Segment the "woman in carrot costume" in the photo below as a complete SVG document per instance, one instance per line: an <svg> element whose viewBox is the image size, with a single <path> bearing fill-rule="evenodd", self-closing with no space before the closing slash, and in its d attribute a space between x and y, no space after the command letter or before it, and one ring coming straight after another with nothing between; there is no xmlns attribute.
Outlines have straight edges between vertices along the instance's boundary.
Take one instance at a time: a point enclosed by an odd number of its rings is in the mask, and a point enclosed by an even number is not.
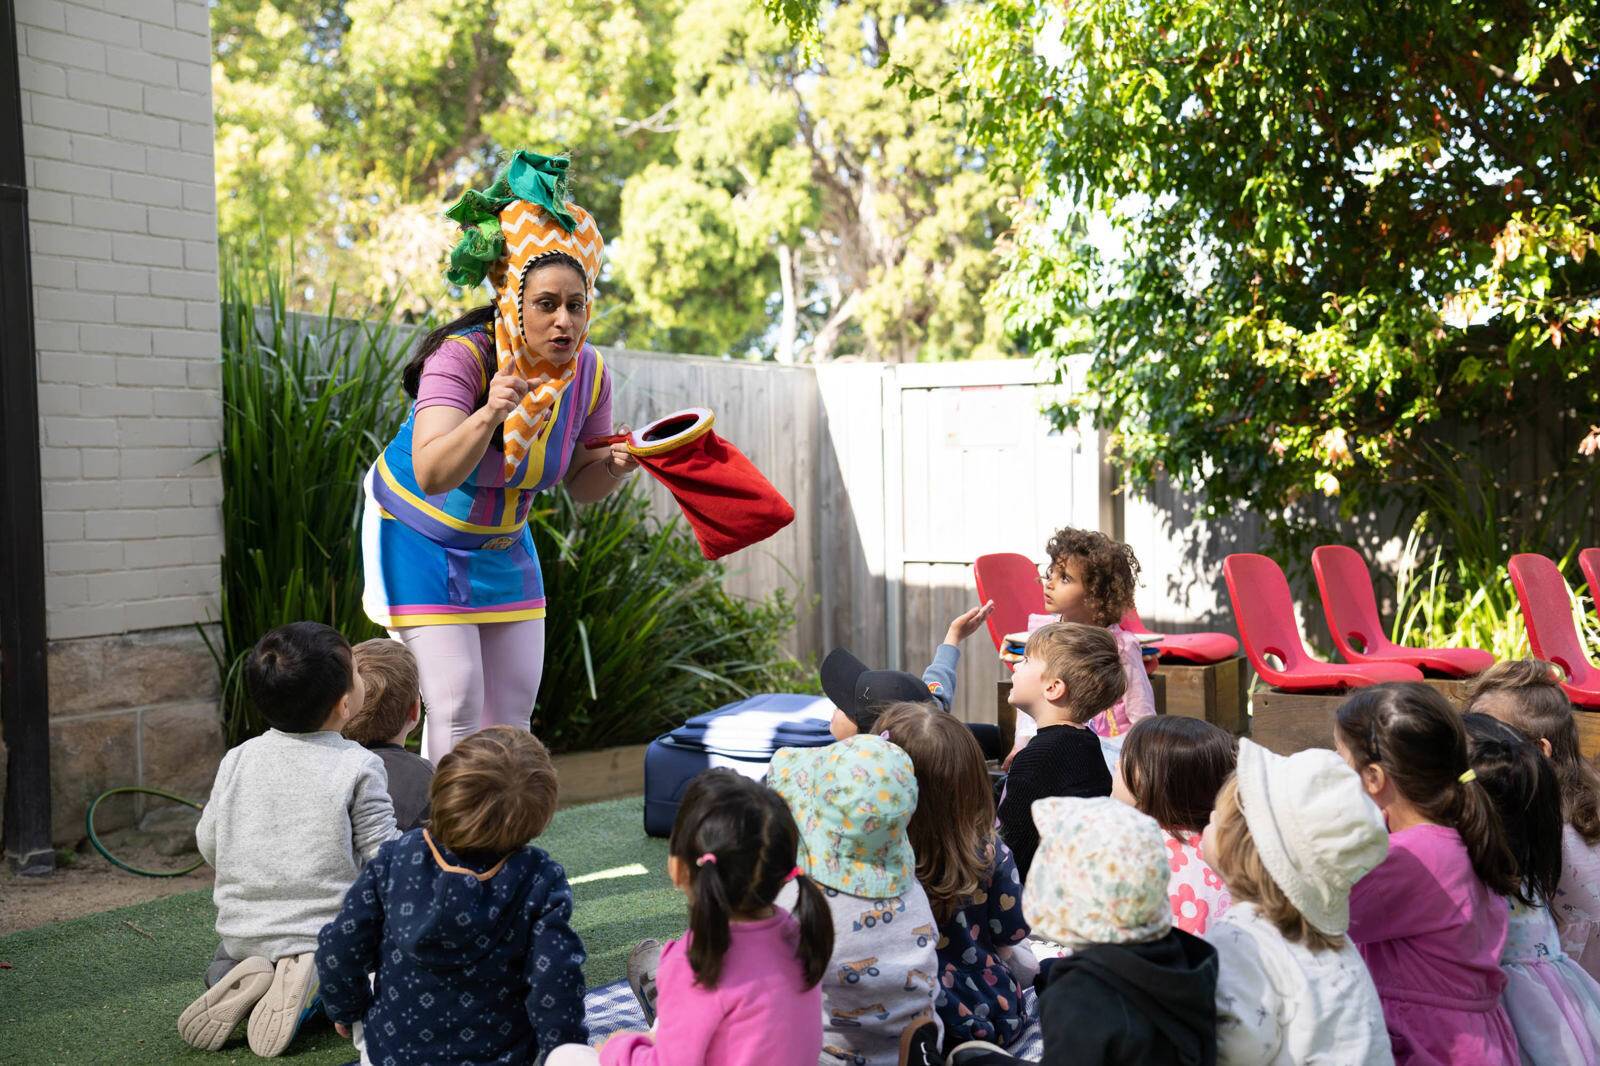
<svg viewBox="0 0 1600 1066"><path fill-rule="evenodd" d="M409 415L368 473L363 528L366 612L412 650L418 661L426 717L422 753L435 763L461 739L491 724L528 728L543 666L545 599L539 562L527 521L534 495L560 482L579 503L604 499L638 464L624 442L586 449L578 442L612 433L610 376L599 353L586 343L603 242L592 216L567 199L566 160L519 150L490 189L467 192L446 214L464 229L446 276L467 289L488 280L495 299L426 335L404 373L405 389L414 401Z"/></svg>

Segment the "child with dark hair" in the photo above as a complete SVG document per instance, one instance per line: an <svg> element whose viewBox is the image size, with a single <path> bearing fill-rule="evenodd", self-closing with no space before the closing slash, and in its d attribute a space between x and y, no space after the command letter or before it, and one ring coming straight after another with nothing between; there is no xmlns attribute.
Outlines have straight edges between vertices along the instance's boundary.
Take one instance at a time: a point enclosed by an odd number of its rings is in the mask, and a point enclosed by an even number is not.
<svg viewBox="0 0 1600 1066"><path fill-rule="evenodd" d="M246 660L243 677L252 703L270 728L225 754L195 831L200 852L215 869L216 927L221 943L206 975L207 991L181 1014L177 1026L184 1041L202 1050L219 1050L247 1014L250 1049L265 1058L283 1053L315 1003L318 985L313 957L319 929L335 915L346 890L383 843L395 835L394 815L379 757L339 734L344 722L365 701L361 678L353 671L350 645L337 631L316 622L298 622L276 628L261 638Z"/></svg>
<svg viewBox="0 0 1600 1066"><path fill-rule="evenodd" d="M1507 939L1500 960L1507 981L1502 1000L1514 1028L1524 1062L1594 1064L1600 1060L1600 985L1563 951L1549 907L1562 872L1562 800L1555 773L1532 741L1513 728L1484 714L1469 713L1462 719L1469 738L1473 769L1499 814L1522 881L1511 898Z"/></svg>
<svg viewBox="0 0 1600 1066"><path fill-rule="evenodd" d="M918 704L899 704L886 711L878 722L881 736L906 751L912 761L918 786L918 803L907 830L916 859L916 870L938 925L939 987L935 1006L944 1024L946 1045L985 1039L1003 1047L1013 1044L1027 1024L1021 995L1039 967L1024 942L1030 930L1021 910L1022 883L1009 849L996 833L993 793L980 744L960 720Z"/></svg>
<svg viewBox="0 0 1600 1066"><path fill-rule="evenodd" d="M798 866L799 830L785 802L772 790L727 769L713 769L696 776L686 791L669 840L668 875L689 901L689 931L660 948L656 970L653 1033L621 1033L609 1038L598 1053L586 1047L561 1047L548 1059L548 1066L599 1062L609 1066L740 1066L759 1062L769 1066L816 1066L823 1044L821 984L833 949L833 921L822 891ZM794 912L776 905L780 891L792 883L798 893Z"/></svg>
<svg viewBox="0 0 1600 1066"><path fill-rule="evenodd" d="M1335 746L1384 815L1390 832L1388 857L1352 888L1349 933L1366 961L1381 999L1398 1064L1518 1063L1517 1037L1499 999L1507 981L1498 961L1506 941L1508 914L1504 897L1518 892L1521 878L1497 811L1469 762L1467 736L1458 713L1439 692L1419 682L1385 684L1359 690L1337 710Z"/></svg>
<svg viewBox="0 0 1600 1066"><path fill-rule="evenodd" d="M1562 948L1592 976L1600 978L1600 773L1581 755L1574 708L1559 684L1562 676L1553 663L1530 659L1498 663L1476 678L1469 693L1467 711L1488 715L1515 728L1534 742L1550 763L1559 784L1563 810L1562 875L1549 907L1560 931Z"/></svg>
<svg viewBox="0 0 1600 1066"><path fill-rule="evenodd" d="M1100 797L1111 795L1111 776L1098 738L1089 728L1090 721L1117 700L1124 692L1125 676L1115 641L1103 628L1075 623L1053 623L1033 632L1013 673L1010 702L1038 723L1038 733L1014 756L997 812L1000 834L1011 850L1024 882L1040 839L1031 811L1034 801L1055 796Z"/></svg>
<svg viewBox="0 0 1600 1066"><path fill-rule="evenodd" d="M405 748L405 742L418 723L421 711L418 665L411 651L401 642L386 638L373 638L353 648L354 666L362 681L365 694L364 704L346 722L341 733L377 754L384 764L389 795L394 806L397 825L402 833L426 823L430 788L434 770L432 763Z"/></svg>
<svg viewBox="0 0 1600 1066"><path fill-rule="evenodd" d="M1202 936L1231 906L1230 892L1202 855L1201 839L1221 787L1235 769L1237 744L1231 734L1201 719L1178 716L1160 716L1137 722L1126 736L1113 779L1112 796L1152 817L1163 830L1171 873L1168 889L1175 927Z"/></svg>
<svg viewBox="0 0 1600 1066"><path fill-rule="evenodd" d="M561 1044L586 1041L582 942L571 927L572 895L562 866L530 842L544 831L557 808L557 772L542 742L514 726L493 726L465 738L441 759L432 783L430 824L383 846L350 889L336 918L321 930L316 956L327 1012L342 1035L354 1035L364 1063L425 1062L528 1063Z"/></svg>

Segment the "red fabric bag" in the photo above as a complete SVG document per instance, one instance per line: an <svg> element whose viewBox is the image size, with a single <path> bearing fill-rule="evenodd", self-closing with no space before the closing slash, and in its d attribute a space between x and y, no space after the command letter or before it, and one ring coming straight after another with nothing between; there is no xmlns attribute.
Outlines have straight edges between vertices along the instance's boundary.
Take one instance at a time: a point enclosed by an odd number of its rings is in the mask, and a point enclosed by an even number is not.
<svg viewBox="0 0 1600 1066"><path fill-rule="evenodd" d="M718 559L768 538L794 521L794 509L740 450L711 431L715 416L706 408L691 408L663 417L631 433L582 441L586 448L625 441L642 466L672 493L694 532L707 559Z"/></svg>

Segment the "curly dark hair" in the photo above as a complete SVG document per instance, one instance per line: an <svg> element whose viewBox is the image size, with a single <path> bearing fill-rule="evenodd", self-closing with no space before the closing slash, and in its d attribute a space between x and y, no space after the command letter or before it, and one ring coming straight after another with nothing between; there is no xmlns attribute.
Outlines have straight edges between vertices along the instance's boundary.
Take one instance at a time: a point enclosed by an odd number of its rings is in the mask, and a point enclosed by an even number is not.
<svg viewBox="0 0 1600 1066"><path fill-rule="evenodd" d="M1135 606L1134 596L1140 565L1132 549L1098 531L1067 527L1057 531L1045 545L1052 569L1059 569L1069 558L1080 561L1087 606L1093 613L1096 624L1109 627Z"/></svg>

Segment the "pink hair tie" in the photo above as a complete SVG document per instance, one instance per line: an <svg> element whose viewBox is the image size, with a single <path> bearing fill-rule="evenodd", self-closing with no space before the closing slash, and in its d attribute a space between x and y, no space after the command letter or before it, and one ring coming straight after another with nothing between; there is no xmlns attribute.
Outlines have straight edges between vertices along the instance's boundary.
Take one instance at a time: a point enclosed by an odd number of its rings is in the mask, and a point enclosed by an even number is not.
<svg viewBox="0 0 1600 1066"><path fill-rule="evenodd" d="M696 867L702 867L708 864L715 864L718 860L714 853L708 852L701 855L696 861Z"/></svg>
<svg viewBox="0 0 1600 1066"><path fill-rule="evenodd" d="M800 866L796 865L784 876L783 881L785 883L789 882L800 876L804 876L804 872Z"/></svg>
<svg viewBox="0 0 1600 1066"><path fill-rule="evenodd" d="M891 735L889 730L884 730L879 733L880 738L886 741L891 741Z"/></svg>

